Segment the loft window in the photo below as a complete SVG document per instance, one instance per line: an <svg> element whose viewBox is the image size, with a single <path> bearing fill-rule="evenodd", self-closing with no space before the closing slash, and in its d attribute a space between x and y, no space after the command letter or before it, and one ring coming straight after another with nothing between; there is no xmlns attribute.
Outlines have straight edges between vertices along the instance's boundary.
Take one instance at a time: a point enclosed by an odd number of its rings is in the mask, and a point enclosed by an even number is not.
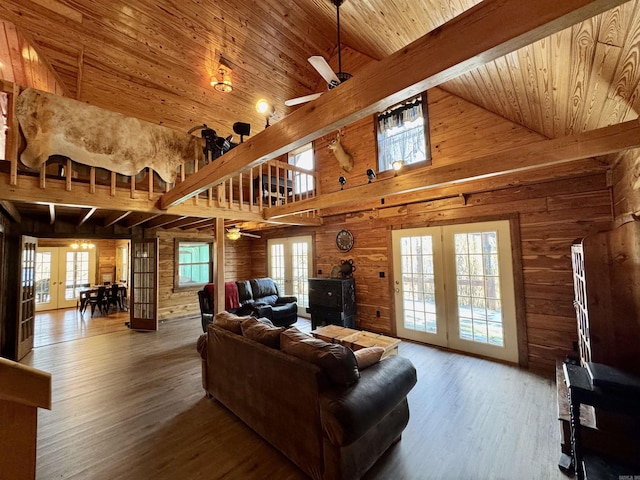
<svg viewBox="0 0 640 480"><path fill-rule="evenodd" d="M182 288L199 287L211 281L212 263L212 243L207 241L200 241L182 240L176 239L174 247L175 255L175 271L174 288Z"/></svg>
<svg viewBox="0 0 640 480"><path fill-rule="evenodd" d="M294 189L294 194L298 195L303 193L312 192L314 189L314 178L312 174L307 174L303 172L306 171L313 172L315 167L314 162L314 157L313 144L309 143L289 153L288 158L288 163L293 166L305 171L300 171L297 170L292 172Z"/></svg>
<svg viewBox="0 0 640 480"><path fill-rule="evenodd" d="M377 115L377 122L378 168L380 172L391 170L393 162L399 160L408 165L431 161L431 156L428 133L428 116L426 110L426 93L401 103Z"/></svg>

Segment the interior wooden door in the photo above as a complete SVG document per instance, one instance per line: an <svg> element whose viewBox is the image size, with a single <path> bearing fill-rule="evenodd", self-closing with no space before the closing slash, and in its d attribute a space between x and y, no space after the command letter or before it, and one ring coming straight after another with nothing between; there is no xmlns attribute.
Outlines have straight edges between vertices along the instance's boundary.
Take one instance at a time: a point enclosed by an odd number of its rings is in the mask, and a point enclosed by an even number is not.
<svg viewBox="0 0 640 480"><path fill-rule="evenodd" d="M37 238L28 236L21 236L21 259L20 278L18 296L17 328L16 349L16 357L18 361L28 354L33 349L34 335L35 309L35 260L37 244Z"/></svg>
<svg viewBox="0 0 640 480"><path fill-rule="evenodd" d="M157 330L158 284L158 239L148 239L146 240L132 240L132 255L131 286L130 328L138 330Z"/></svg>

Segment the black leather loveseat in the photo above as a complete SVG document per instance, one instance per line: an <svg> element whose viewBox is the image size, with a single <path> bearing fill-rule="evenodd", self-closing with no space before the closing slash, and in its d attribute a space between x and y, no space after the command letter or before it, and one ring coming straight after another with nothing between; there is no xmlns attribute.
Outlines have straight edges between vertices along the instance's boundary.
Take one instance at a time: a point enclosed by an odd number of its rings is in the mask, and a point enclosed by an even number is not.
<svg viewBox="0 0 640 480"><path fill-rule="evenodd" d="M235 306L225 305L225 310L240 316L251 315L258 318L268 318L276 326L288 327L297 321L297 298L293 296L282 296L278 286L273 279L267 277L233 282L227 282L225 289L228 298L230 289L228 288L230 283L234 283L237 290L237 299L226 299ZM202 290L198 292L202 317L202 326L204 331L213 318L213 289L211 283Z"/></svg>

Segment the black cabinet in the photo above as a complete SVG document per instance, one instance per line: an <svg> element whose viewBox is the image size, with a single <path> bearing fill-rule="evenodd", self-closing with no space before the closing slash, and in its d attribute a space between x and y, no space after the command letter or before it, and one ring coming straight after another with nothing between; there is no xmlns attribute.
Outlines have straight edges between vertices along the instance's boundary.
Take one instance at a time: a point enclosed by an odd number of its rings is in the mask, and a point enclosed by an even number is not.
<svg viewBox="0 0 640 480"><path fill-rule="evenodd" d="M355 301L355 280L352 278L344 279L322 278L309 278L309 306L306 311L311 314L312 326L313 329L324 325L333 324L351 328L355 328L356 299Z"/></svg>

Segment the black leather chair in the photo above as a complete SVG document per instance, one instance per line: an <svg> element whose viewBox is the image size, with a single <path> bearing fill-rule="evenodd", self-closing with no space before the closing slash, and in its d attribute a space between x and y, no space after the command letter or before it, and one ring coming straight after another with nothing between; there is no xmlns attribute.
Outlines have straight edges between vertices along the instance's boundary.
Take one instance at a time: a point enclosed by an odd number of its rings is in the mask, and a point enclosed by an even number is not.
<svg viewBox="0 0 640 480"><path fill-rule="evenodd" d="M201 314L201 320L203 332L207 332L207 325L213 321L213 303L211 298L208 292L204 289L199 291L198 292L199 302Z"/></svg>
<svg viewBox="0 0 640 480"><path fill-rule="evenodd" d="M281 296L278 286L273 279L268 278L249 279L253 301L247 304L252 309L252 313L255 317L260 318L264 317L269 319L276 326L283 326L287 327L297 322L297 298L293 296Z"/></svg>

